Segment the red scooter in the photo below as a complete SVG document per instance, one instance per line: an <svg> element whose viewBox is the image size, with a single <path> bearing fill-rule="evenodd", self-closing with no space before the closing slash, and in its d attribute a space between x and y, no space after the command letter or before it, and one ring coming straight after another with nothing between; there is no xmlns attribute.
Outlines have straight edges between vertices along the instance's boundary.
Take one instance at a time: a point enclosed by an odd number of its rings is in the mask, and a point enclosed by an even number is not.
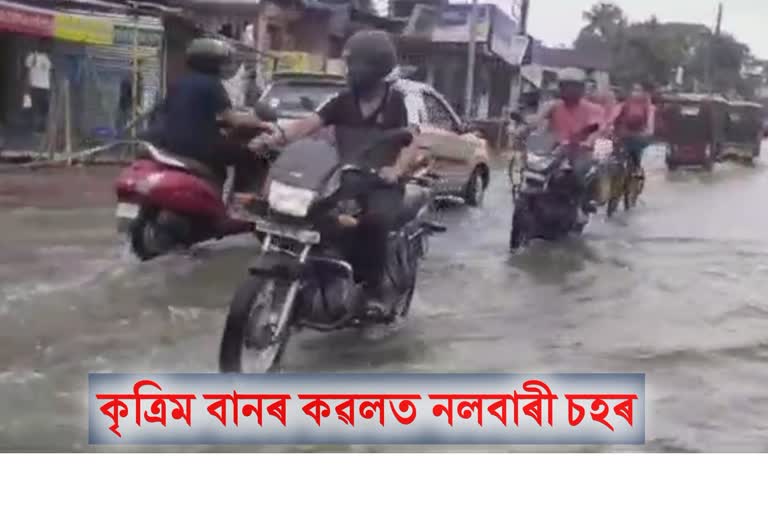
<svg viewBox="0 0 768 512"><path fill-rule="evenodd" d="M230 218L227 209L230 187L225 185L223 193L217 183L217 178L212 171L203 164L168 153L148 143L143 143L144 155L122 171L116 183L118 231L127 234L131 249L136 256L143 260L148 260L176 249L183 249L204 241L252 231L252 224ZM229 185L233 180L227 179Z"/></svg>
<svg viewBox="0 0 768 512"><path fill-rule="evenodd" d="M228 205L236 195L241 202L252 200L255 194L232 194L236 182L241 181L229 172L224 187L220 186L220 177L205 164L167 152L148 142L142 142L141 156L121 172L116 183L116 194L118 202L116 212L118 231L127 235L133 253L142 260L148 260L176 249L185 249L204 241L252 231L253 224L232 218L228 212ZM266 105L257 104L254 114L266 121L277 121L277 113ZM227 136L244 143L257 134L250 130L224 130Z"/></svg>

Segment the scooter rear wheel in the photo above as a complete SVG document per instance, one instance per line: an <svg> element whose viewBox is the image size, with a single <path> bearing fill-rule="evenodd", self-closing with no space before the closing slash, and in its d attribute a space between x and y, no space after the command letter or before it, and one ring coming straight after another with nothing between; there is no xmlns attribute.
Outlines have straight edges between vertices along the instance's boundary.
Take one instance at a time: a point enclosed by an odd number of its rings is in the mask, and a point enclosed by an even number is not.
<svg viewBox="0 0 768 512"><path fill-rule="evenodd" d="M139 216L133 223L130 228L129 235L129 241L132 252L143 261L148 261L163 254L169 250L173 245L170 238L159 230L156 223L157 213L153 211L142 210Z"/></svg>

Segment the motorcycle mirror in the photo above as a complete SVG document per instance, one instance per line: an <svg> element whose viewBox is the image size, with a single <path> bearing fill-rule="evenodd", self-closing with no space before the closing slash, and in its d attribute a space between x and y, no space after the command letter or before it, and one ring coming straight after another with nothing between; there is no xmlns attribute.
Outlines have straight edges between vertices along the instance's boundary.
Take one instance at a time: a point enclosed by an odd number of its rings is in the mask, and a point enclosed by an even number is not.
<svg viewBox="0 0 768 512"><path fill-rule="evenodd" d="M276 110L272 107L266 103L262 102L258 102L255 106L254 111L256 116L260 119L264 121L271 122L276 122L278 119L278 114Z"/></svg>

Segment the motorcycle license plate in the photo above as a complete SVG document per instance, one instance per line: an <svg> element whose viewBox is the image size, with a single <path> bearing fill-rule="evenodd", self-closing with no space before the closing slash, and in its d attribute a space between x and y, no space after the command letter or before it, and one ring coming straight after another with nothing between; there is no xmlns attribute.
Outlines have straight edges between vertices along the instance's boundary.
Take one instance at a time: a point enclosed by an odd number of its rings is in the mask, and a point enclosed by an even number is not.
<svg viewBox="0 0 768 512"><path fill-rule="evenodd" d="M122 219L128 219L132 220L137 218L139 214L139 205L130 203L118 203L116 210L115 217Z"/></svg>

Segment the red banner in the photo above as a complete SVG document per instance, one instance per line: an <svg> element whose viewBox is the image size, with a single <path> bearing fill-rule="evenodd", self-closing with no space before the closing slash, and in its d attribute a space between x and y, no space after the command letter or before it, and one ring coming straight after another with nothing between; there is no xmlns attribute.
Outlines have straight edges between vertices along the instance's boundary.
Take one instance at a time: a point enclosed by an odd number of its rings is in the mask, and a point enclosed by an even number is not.
<svg viewBox="0 0 768 512"><path fill-rule="evenodd" d="M0 5L0 31L7 31L21 33L41 37L52 37L54 32L54 16L43 12Z"/></svg>

